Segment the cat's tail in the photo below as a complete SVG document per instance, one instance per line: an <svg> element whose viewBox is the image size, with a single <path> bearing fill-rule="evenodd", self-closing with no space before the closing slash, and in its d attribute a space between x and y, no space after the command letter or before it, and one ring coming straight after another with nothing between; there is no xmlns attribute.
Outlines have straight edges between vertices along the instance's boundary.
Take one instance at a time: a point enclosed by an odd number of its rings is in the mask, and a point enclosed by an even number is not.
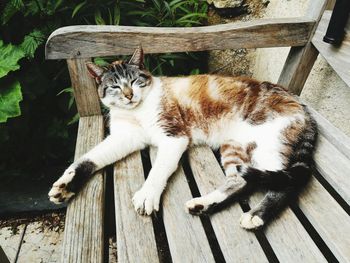
<svg viewBox="0 0 350 263"><path fill-rule="evenodd" d="M264 171L248 166L241 166L236 168L241 174L241 175L248 183L262 185L271 190L279 190L287 187L298 188L306 184L306 183L310 177L313 164L313 154L317 138L317 127L316 123L305 107L304 109L307 117L305 126L298 139L294 145L292 153L289 159L288 165L285 169L277 171Z"/></svg>

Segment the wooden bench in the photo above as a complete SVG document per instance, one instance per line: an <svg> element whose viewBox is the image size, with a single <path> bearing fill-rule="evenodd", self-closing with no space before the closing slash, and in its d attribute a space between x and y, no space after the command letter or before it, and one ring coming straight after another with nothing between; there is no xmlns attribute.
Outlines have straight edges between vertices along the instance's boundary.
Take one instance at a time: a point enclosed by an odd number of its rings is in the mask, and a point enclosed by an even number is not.
<svg viewBox="0 0 350 263"><path fill-rule="evenodd" d="M155 217L142 217L135 212L131 200L133 195L141 186L154 159L156 148L143 152L136 152L114 165L113 184L103 170L95 175L67 208L66 222L62 258L62 262L106 262L105 221L105 193L114 188L115 218L118 262L311 262L350 262L350 182L348 175L350 168L350 139L332 125L317 112L311 111L318 122L320 134L318 146L315 156L317 169L306 189L302 192L298 202L286 209L270 224L263 230L255 232L246 231L239 226L240 215L260 200L262 194L258 193L252 196L249 201L233 204L227 209L208 217L191 216L185 212L184 203L193 197L210 192L224 180L224 174L213 152L207 147L192 148L185 154L182 164L172 177L162 199L162 211ZM250 22L193 28L151 28L107 26L74 26L58 29L50 37L46 46L46 59L67 59L68 65L80 117L75 158L77 158L104 138L104 124L95 84L88 76L85 63L93 57L131 54L141 42L146 53L155 53L225 49L246 47L251 48L286 46L292 47L281 75L279 82L296 94L300 93L319 51L320 41L329 17L327 12L317 30L318 23L325 8L327 0L312 0L307 17L302 18L264 19Z"/></svg>

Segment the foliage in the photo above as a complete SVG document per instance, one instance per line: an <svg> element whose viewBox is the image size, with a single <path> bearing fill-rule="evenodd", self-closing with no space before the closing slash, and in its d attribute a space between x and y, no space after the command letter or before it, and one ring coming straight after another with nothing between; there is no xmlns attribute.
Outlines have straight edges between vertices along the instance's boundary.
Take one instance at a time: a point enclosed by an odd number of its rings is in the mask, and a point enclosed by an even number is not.
<svg viewBox="0 0 350 263"><path fill-rule="evenodd" d="M67 162L72 159L77 126L76 121L78 117L70 84L69 76L65 61L46 61L44 57L44 44L49 35L56 29L63 26L83 24L114 25L159 26L198 26L204 24L206 19L207 5L204 0L58 0L8 0L0 3L0 145L2 149L0 153L0 172L14 167L35 171L38 167ZM149 55L145 63L156 74L166 74L170 75L185 74L197 74L204 70L203 54L181 53L175 54ZM95 58L100 63L114 59L115 58Z"/></svg>

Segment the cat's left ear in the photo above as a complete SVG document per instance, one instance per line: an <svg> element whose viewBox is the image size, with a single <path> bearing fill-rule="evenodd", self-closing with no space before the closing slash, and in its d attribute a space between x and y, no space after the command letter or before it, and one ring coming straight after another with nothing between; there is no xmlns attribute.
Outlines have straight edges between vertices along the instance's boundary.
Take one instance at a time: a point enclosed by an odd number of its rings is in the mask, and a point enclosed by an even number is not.
<svg viewBox="0 0 350 263"><path fill-rule="evenodd" d="M137 66L141 69L145 68L144 67L144 55L143 50L141 46L139 46L134 52L128 64L136 65Z"/></svg>
<svg viewBox="0 0 350 263"><path fill-rule="evenodd" d="M104 68L101 67L91 62L87 62L86 64L88 71L90 74L90 76L94 78L98 85L99 84L101 83L101 78L104 72L105 72Z"/></svg>

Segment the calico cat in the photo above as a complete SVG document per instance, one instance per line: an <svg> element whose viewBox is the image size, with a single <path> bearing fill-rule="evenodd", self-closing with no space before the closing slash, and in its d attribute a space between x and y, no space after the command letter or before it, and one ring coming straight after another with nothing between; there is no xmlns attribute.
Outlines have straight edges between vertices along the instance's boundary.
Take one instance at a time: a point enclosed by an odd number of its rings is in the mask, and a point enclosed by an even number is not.
<svg viewBox="0 0 350 263"><path fill-rule="evenodd" d="M187 212L197 215L210 212L216 206L241 194L254 186L264 186L269 190L259 205L241 216L240 225L246 229L255 229L262 226L277 211L284 207L306 182L310 175L317 133L316 125L305 106L300 103L282 87L268 82L261 82L248 78L211 75L199 75L184 77L154 77L144 68L142 48L137 48L129 62L117 61L106 67L101 67L91 63L87 64L88 71L98 84L98 94L102 102L110 111L110 135L102 142L73 163L55 183L49 193L50 200L55 203L67 201L74 196L93 173L133 152L151 145L158 147L157 158L142 188L136 192L132 200L135 210L141 215L149 215L154 211L158 211L161 196L169 178L177 168L180 158L189 146L205 144L215 149L220 148L222 165L226 175L226 182L216 190L206 195L188 201L185 205Z"/></svg>

